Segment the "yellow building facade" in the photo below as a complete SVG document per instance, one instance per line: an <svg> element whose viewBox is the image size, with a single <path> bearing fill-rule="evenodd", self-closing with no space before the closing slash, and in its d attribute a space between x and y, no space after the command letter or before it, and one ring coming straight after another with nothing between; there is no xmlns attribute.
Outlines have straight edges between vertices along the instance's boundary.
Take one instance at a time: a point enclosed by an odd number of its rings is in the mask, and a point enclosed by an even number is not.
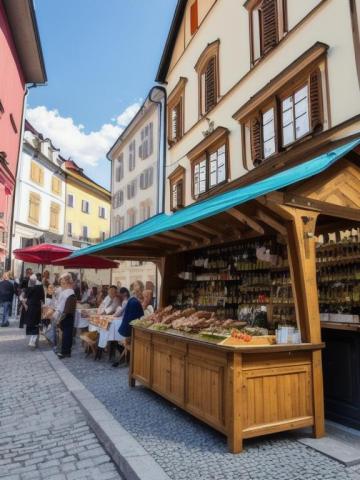
<svg viewBox="0 0 360 480"><path fill-rule="evenodd" d="M64 162L63 167L66 173L65 225L64 234L64 243L77 247L81 247L100 242L109 237L110 229L110 212L111 196L109 191L102 187L85 175L83 171L75 162L69 160Z"/></svg>

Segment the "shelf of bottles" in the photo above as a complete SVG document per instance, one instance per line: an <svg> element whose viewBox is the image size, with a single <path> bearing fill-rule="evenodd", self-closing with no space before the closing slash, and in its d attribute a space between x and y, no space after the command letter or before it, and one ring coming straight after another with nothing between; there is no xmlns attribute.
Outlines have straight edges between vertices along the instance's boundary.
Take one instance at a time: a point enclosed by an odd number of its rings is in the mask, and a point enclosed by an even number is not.
<svg viewBox="0 0 360 480"><path fill-rule="evenodd" d="M294 303L285 246L280 244L273 238L265 238L260 241L246 241L220 247L212 247L198 251L195 255L187 257L185 270L178 276L184 280L183 288L171 291L172 300L174 305L180 307L194 306L199 309L210 310L216 313L216 317L244 320L253 325L264 326L274 329L279 325L296 325Z"/></svg>
<svg viewBox="0 0 360 480"><path fill-rule="evenodd" d="M359 322L360 307L360 240L358 232L353 230L353 235L347 235L338 233L333 240L318 246L317 251L317 278L321 319L327 321L357 323Z"/></svg>

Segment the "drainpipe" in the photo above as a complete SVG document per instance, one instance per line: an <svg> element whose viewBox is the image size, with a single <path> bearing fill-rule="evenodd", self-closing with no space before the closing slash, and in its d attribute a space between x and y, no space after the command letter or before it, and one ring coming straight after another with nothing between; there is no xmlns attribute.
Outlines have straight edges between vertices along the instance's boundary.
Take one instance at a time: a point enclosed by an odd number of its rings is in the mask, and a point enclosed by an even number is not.
<svg viewBox="0 0 360 480"><path fill-rule="evenodd" d="M149 93L149 101L158 105L159 107L159 122L158 137L159 153L158 158L157 181L158 190L157 201L157 206L156 213L163 213L165 209L165 183L166 161L166 103L167 94L166 89L162 86L153 86ZM154 100L152 97L153 92L157 90L163 92L163 98L160 100ZM160 185L161 187L161 202L159 193L160 191Z"/></svg>
<svg viewBox="0 0 360 480"><path fill-rule="evenodd" d="M164 213L165 209L165 194L166 160L166 119L167 97L166 89L162 86L153 86L149 93L149 101L158 105L159 107L159 119L158 138L159 152L158 157L157 180L158 193L157 196L157 209L156 213ZM158 277L159 273L155 263L155 281L156 297L157 307L159 304L159 300L158 296L159 290L159 281ZM154 100L152 97L153 92L157 90L163 92L163 98L160 100ZM160 185L161 187L161 206L160 203Z"/></svg>

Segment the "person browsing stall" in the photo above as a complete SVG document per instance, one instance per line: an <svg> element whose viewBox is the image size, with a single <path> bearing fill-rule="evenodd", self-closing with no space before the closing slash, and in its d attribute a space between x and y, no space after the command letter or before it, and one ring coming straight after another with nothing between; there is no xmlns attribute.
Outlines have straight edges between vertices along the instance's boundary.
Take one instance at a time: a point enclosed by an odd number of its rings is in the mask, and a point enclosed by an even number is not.
<svg viewBox="0 0 360 480"><path fill-rule="evenodd" d="M104 299L100 305L98 309L98 313L102 315L113 315L120 304L120 300L117 294L117 287L113 286L112 285L109 289L108 294Z"/></svg>

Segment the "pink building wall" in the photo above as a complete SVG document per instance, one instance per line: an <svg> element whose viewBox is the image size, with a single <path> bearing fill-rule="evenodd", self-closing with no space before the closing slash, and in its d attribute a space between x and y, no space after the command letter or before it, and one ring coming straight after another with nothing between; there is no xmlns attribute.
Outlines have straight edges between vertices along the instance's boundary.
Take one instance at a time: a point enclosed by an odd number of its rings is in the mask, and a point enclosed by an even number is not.
<svg viewBox="0 0 360 480"><path fill-rule="evenodd" d="M0 152L5 152L7 165L5 166L0 163L0 212L4 213L3 218L0 218L0 262L4 261L6 254L2 241L1 230L9 232L11 227L10 223L13 203L12 198L14 192L15 184L10 188L11 184L16 177L16 173L18 158L21 135L23 107L25 90L25 81L7 19L2 0L0 1L0 100L4 110L2 113L0 105ZM11 115L14 121L15 129L11 120Z"/></svg>

